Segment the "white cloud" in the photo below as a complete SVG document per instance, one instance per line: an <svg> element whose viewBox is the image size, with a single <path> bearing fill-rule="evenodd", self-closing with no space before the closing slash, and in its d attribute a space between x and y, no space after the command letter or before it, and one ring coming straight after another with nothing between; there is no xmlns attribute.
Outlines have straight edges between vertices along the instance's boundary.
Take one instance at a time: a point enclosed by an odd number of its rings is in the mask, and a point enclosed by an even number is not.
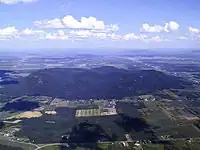
<svg viewBox="0 0 200 150"><path fill-rule="evenodd" d="M93 36L97 38L98 39L104 39L108 38L109 35L106 33L96 33L94 34L93 32Z"/></svg>
<svg viewBox="0 0 200 150"><path fill-rule="evenodd" d="M148 36L144 34L139 34L139 35L132 33L127 33L129 34L125 34L123 37L123 40L138 40L146 42L168 42L169 40L165 38L163 38L157 35L158 36Z"/></svg>
<svg viewBox="0 0 200 150"><path fill-rule="evenodd" d="M157 36L152 36L154 37L149 37L147 41L148 42L159 42L157 43L162 42L172 42L173 40L165 37Z"/></svg>
<svg viewBox="0 0 200 150"><path fill-rule="evenodd" d="M179 24L178 23L174 21L169 21L171 22L166 23L166 25L165 25L167 29L172 30L178 30L179 26Z"/></svg>
<svg viewBox="0 0 200 150"><path fill-rule="evenodd" d="M95 17L91 17L87 18L88 17L82 17L80 22L77 20L72 16L68 15L69 16L65 16L62 20L63 23L65 27L71 28L82 29L92 29L103 30L105 29L105 25L103 21L98 21Z"/></svg>
<svg viewBox="0 0 200 150"><path fill-rule="evenodd" d="M23 30L20 32L20 34L25 35L35 35L44 34L46 33L42 30L35 30L27 28Z"/></svg>
<svg viewBox="0 0 200 150"><path fill-rule="evenodd" d="M107 25L102 21L98 20L94 17L81 17L81 19L80 21L75 19L73 16L69 15L66 16L62 18L57 18L50 20L34 21L34 23L37 27L44 28L63 28L80 29L98 30L116 31L120 29L119 28L118 25L114 24L111 24Z"/></svg>
<svg viewBox="0 0 200 150"><path fill-rule="evenodd" d="M78 29L79 30L70 30L72 31L66 30L62 30L60 29L55 32L54 32L51 30L39 30L28 28L19 30L14 27L10 26L12 27L8 27L1 29L0 30L0 39L3 40L11 39L17 38L23 40L21 39L38 40L65 40L69 38L87 38L106 39L119 40L123 37L119 35L117 35L114 33L110 33L104 32L100 30L85 30L87 29L82 30Z"/></svg>
<svg viewBox="0 0 200 150"><path fill-rule="evenodd" d="M160 42L165 41L159 36L155 36L151 38L151 41L156 42Z"/></svg>
<svg viewBox="0 0 200 150"><path fill-rule="evenodd" d="M160 25L149 25L148 23L144 23L141 28L140 30L143 32L157 33L162 32L166 32L178 30L179 26L179 24L177 22L173 21L169 21L169 22L162 26Z"/></svg>
<svg viewBox="0 0 200 150"><path fill-rule="evenodd" d="M1 41L3 38L4 40L7 39L16 38L18 33L18 31L15 27L11 26L12 27L8 27L0 29L0 37Z"/></svg>
<svg viewBox="0 0 200 150"><path fill-rule="evenodd" d="M120 35L118 35L114 33L98 32L95 31L94 33L93 30L73 30L69 32L71 33L70 34L73 36L80 38L89 38L104 39L119 40L123 39L122 38L122 36Z"/></svg>
<svg viewBox="0 0 200 150"><path fill-rule="evenodd" d="M45 28L64 28L64 26L61 21L60 19L56 18L57 19L49 20L35 21L34 20L34 24L38 27Z"/></svg>
<svg viewBox="0 0 200 150"><path fill-rule="evenodd" d="M133 33L127 33L129 34L125 34L123 37L123 40L139 40L145 42L165 42L170 41L168 39L160 37L161 36L148 36L144 34L141 34L137 35Z"/></svg>
<svg viewBox="0 0 200 150"><path fill-rule="evenodd" d="M68 34L67 36L63 30L59 30L55 32L49 32L41 30L36 30L27 28L25 29L19 30L14 27L5 27L7 28L0 29L0 40L16 39L25 40L23 39L36 40L64 40L68 39Z"/></svg>
<svg viewBox="0 0 200 150"><path fill-rule="evenodd" d="M3 40L11 39L15 39L40 40L65 40L69 39L69 38L74 40L79 39L91 39L112 40L123 41L134 40L138 40L146 42L162 42L169 41L167 37L164 38L160 36L151 36L151 34L147 34L147 35L143 33L139 34L131 33L123 34L119 34L116 32L105 32L105 30L100 30L91 29L93 30L83 29L70 30L68 29L58 29L57 31L50 29L44 29L46 30L40 29L35 29L30 28L20 29L20 30L15 28L14 26L4 28L0 29L0 39ZM175 40L184 40L191 39L188 37L179 35L173 38ZM174 30L178 28L174 26L169 24L168 24L166 28L169 30ZM191 28L193 32L197 32L198 31L194 30L196 28ZM197 35L199 34L195 34L193 35ZM111 27L114 28L116 27Z"/></svg>
<svg viewBox="0 0 200 150"><path fill-rule="evenodd" d="M148 36L144 34L141 34L137 35L133 33L129 33L124 35L121 35L114 33L97 32L93 32L93 30L74 30L70 31L70 37L81 38L89 38L104 39L119 40L123 41L121 40L139 40L144 41L148 40Z"/></svg>
<svg viewBox="0 0 200 150"><path fill-rule="evenodd" d="M87 38L92 36L97 33L92 33L92 31L88 30L73 30L69 32L71 33L69 34L71 34L78 37L83 38Z"/></svg>
<svg viewBox="0 0 200 150"><path fill-rule="evenodd" d="M188 28L189 32L194 33L200 33L200 29L194 28L190 26Z"/></svg>
<svg viewBox="0 0 200 150"><path fill-rule="evenodd" d="M177 38L180 40L187 40L189 38L185 36L181 36Z"/></svg>
<svg viewBox="0 0 200 150"><path fill-rule="evenodd" d="M57 33L57 35L61 36L65 36L65 32L62 30L58 30Z"/></svg>
<svg viewBox="0 0 200 150"><path fill-rule="evenodd" d="M137 37L134 33L130 33L125 35L124 34L124 39L127 40L137 39Z"/></svg>
<svg viewBox="0 0 200 150"><path fill-rule="evenodd" d="M57 32L53 33L47 33L44 37L40 37L40 39L51 40L67 40L69 38L68 35L67 36L63 30L58 30Z"/></svg>
<svg viewBox="0 0 200 150"><path fill-rule="evenodd" d="M147 32L162 32L163 31L163 27L158 25L150 26L149 24L145 23L144 25L143 23L141 30Z"/></svg>
<svg viewBox="0 0 200 150"><path fill-rule="evenodd" d="M114 33L106 35L109 36L107 37L113 40L122 40L122 36L118 35Z"/></svg>
<svg viewBox="0 0 200 150"><path fill-rule="evenodd" d="M200 29L192 27L193 26L189 26L188 29L189 33L187 35L188 39L194 41L199 41L200 39Z"/></svg>
<svg viewBox="0 0 200 150"><path fill-rule="evenodd" d="M1 29L0 30L0 35L3 36L11 36L16 35L16 34L18 31L15 27L11 26L13 27L8 27Z"/></svg>
<svg viewBox="0 0 200 150"><path fill-rule="evenodd" d="M19 39L28 40L38 40L44 38L48 33L42 30L37 30L29 28L25 28L27 29L23 29L18 32L18 37Z"/></svg>
<svg viewBox="0 0 200 150"><path fill-rule="evenodd" d="M36 30L27 28L25 29L20 31L19 33L20 39L33 39L33 38L37 40L65 40L69 38L68 35L67 36L63 30L57 30L56 32L46 31L40 30Z"/></svg>
<svg viewBox="0 0 200 150"><path fill-rule="evenodd" d="M116 24L109 24L111 25L107 25L106 28L107 31L118 31L119 30L119 26Z"/></svg>
<svg viewBox="0 0 200 150"><path fill-rule="evenodd" d="M133 33L128 33L130 34L125 34L123 37L124 40L144 40L148 37L147 36L143 34L137 35L136 35Z"/></svg>
<svg viewBox="0 0 200 150"><path fill-rule="evenodd" d="M108 39L120 41L137 40L138 40L146 42L169 42L170 40L166 38L163 38L159 36L148 36L144 34L138 34L138 35L133 33L129 33L124 35L120 35L115 33L95 32L90 31L92 30L74 30L70 31L69 35L70 37L81 38L87 39L89 38L104 39Z"/></svg>
<svg viewBox="0 0 200 150"><path fill-rule="evenodd" d="M12 4L23 3L27 3L32 2L37 0L0 0L0 3L11 5Z"/></svg>
<svg viewBox="0 0 200 150"><path fill-rule="evenodd" d="M33 37L37 38L41 36L43 36L47 33L45 31L41 30L35 30L27 28L25 29L20 30L13 26L9 26L11 27L5 27L7 28L0 29L0 39L21 39L25 38L26 39L28 37Z"/></svg>

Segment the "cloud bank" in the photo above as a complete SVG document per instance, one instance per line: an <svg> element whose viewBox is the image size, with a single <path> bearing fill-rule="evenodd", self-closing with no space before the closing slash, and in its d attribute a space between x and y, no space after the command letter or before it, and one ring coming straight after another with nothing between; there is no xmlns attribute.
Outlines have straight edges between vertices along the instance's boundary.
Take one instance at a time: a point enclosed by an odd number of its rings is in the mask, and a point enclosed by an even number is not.
<svg viewBox="0 0 200 150"><path fill-rule="evenodd" d="M28 3L36 1L37 0L0 0L0 4L6 4L10 5L20 3Z"/></svg>
<svg viewBox="0 0 200 150"><path fill-rule="evenodd" d="M177 22L173 21L169 21L169 22L162 26L160 25L149 25L148 23L144 23L142 26L140 30L143 32L156 33L164 32L168 32L175 31L179 29L179 24Z"/></svg>
<svg viewBox="0 0 200 150"><path fill-rule="evenodd" d="M79 29L83 29L96 30L111 31L115 31L119 30L119 28L117 24L108 24L108 25L104 23L105 22L97 19L98 18L92 17L81 17L80 21L76 19L72 16L70 15L68 15L62 18L55 18L50 20L44 19L46 20L40 20L34 21L34 25L37 27L42 28L58 28L63 29L61 28Z"/></svg>

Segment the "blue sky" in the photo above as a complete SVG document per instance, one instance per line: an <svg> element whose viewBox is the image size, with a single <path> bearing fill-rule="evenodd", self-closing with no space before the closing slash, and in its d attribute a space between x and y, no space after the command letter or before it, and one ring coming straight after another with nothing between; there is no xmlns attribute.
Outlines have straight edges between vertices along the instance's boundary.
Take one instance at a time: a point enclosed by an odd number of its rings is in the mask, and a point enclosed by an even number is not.
<svg viewBox="0 0 200 150"><path fill-rule="evenodd" d="M108 47L127 48L200 48L200 1L198 0L125 0L0 0L0 49L12 49L57 48L104 48Z"/></svg>

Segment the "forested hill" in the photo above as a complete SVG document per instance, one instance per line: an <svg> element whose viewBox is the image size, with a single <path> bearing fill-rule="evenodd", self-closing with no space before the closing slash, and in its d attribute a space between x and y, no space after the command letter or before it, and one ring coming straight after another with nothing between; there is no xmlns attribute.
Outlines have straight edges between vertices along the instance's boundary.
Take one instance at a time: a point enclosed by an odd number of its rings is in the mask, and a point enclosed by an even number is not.
<svg viewBox="0 0 200 150"><path fill-rule="evenodd" d="M119 99L128 96L136 95L142 93L155 92L153 91L171 88L183 88L186 82L176 77L167 75L161 72L156 71L152 70L129 70L119 69L112 67L101 67L88 70L90 69L66 68L57 68L41 70L34 72L28 76L24 78L22 78L18 84L8 85L3 92L6 94L16 96L20 96L25 94L30 95L43 95L55 97L59 97L72 100L75 99L105 98L114 98Z"/></svg>

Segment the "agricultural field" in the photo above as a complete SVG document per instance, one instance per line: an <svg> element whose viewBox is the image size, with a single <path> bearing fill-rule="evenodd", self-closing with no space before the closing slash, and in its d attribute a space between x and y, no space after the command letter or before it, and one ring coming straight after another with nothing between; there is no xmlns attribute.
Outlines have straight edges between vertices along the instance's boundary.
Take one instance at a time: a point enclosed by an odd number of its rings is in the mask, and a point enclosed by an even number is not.
<svg viewBox="0 0 200 150"><path fill-rule="evenodd" d="M71 108L67 108L63 107L64 108L56 108L56 110L54 111L58 112L54 115L51 115L45 114L40 117L36 118L31 118L22 120L19 124L21 128L21 130L15 134L16 136L21 137L26 137L28 138L35 143L54 143L59 142L63 139L61 137L71 129L75 124L75 109Z"/></svg>
<svg viewBox="0 0 200 150"><path fill-rule="evenodd" d="M37 147L35 145L17 142L18 141L12 141L3 137L0 137L0 146L0 150L4 150L2 149L1 148L5 147L5 150L35 150Z"/></svg>
<svg viewBox="0 0 200 150"><path fill-rule="evenodd" d="M95 116L101 116L101 112L100 109L80 109L82 110L77 110L76 113L76 117L82 117Z"/></svg>
<svg viewBox="0 0 200 150"><path fill-rule="evenodd" d="M90 107L86 108L74 107L58 107L51 111L44 110L39 113L35 113L41 111L27 111L16 114L13 119L19 118L22 121L16 124L20 129L20 131L15 132L15 136L22 138L28 138L32 142L38 144L52 143L67 142L81 142L114 141L122 141L126 140L125 134L129 134L133 141L138 140L155 140L164 139L181 138L200 137L200 133L197 127L194 126L192 122L178 124L177 121L170 118L170 111L172 111L171 107L165 107L160 104L164 103L157 101L139 101L141 102L133 101L118 101L116 104L116 115L101 115L105 113L109 114L111 109L115 110L114 108L96 109ZM176 109L172 110L176 113Z"/></svg>
<svg viewBox="0 0 200 150"><path fill-rule="evenodd" d="M130 117L135 118L139 118L141 117L140 113L137 108L138 106L139 105L132 102L117 102L116 105L116 110L118 114L123 114Z"/></svg>
<svg viewBox="0 0 200 150"><path fill-rule="evenodd" d="M192 142L186 141L169 141L169 142L158 144L146 144L142 146L143 148L143 150L199 150L200 145L199 141L190 141Z"/></svg>
<svg viewBox="0 0 200 150"><path fill-rule="evenodd" d="M24 149L17 147L9 146L5 145L1 145L0 143L0 150L24 150Z"/></svg>
<svg viewBox="0 0 200 150"><path fill-rule="evenodd" d="M40 149L41 150L69 150L69 148L65 146L49 146L45 147Z"/></svg>
<svg viewBox="0 0 200 150"><path fill-rule="evenodd" d="M118 102L116 107L118 112L121 114L112 115L108 115L102 116L99 109L85 109L77 110L77 108L73 108L61 107L55 109L56 114L52 115L45 114L44 112L42 116L27 119L23 119L19 124L21 130L15 133L16 136L21 137L27 137L32 141L37 144L52 143L57 143L62 141L64 136L70 136L69 140L72 142L85 142L96 141L100 140L101 141L105 141L126 140L124 134L129 134L134 140L145 139L150 139L155 138L151 130L150 125L148 125L144 119L140 117L140 113L138 112L136 107L134 103ZM76 117L78 116L88 116L86 117Z"/></svg>
<svg viewBox="0 0 200 150"><path fill-rule="evenodd" d="M145 116L144 117L146 121L150 124L155 127L156 126L158 126L164 128L172 126L174 126L174 124L166 114L164 114L161 110L159 111L155 111L147 112L147 115Z"/></svg>
<svg viewBox="0 0 200 150"><path fill-rule="evenodd" d="M181 115L178 110L173 110L169 109L166 107L164 108L160 107L158 102L146 102L145 104L146 108L142 109L142 116L147 122L151 127L156 136L160 139L166 138L165 136L167 136L167 138L188 138L193 137L195 138L200 136L200 134L199 130L192 125L192 123L188 122L181 122L181 120L184 120L179 118L180 114ZM176 118L174 118L174 114L178 114L176 116ZM187 112L184 113L187 115L189 115L185 113Z"/></svg>
<svg viewBox="0 0 200 150"><path fill-rule="evenodd" d="M195 107L191 108L197 115L198 116L200 117L200 107Z"/></svg>
<svg viewBox="0 0 200 150"><path fill-rule="evenodd" d="M163 135L169 135L170 140L171 139L174 138L182 139L180 138L195 138L200 137L200 132L195 128L191 125L183 125L179 126L175 126L170 128L164 128L156 129L155 131L157 136L160 137Z"/></svg>
<svg viewBox="0 0 200 150"><path fill-rule="evenodd" d="M76 117L85 117L100 116L106 116L113 115L117 115L116 109L112 108L103 108L101 109L82 109L76 110Z"/></svg>
<svg viewBox="0 0 200 150"><path fill-rule="evenodd" d="M170 127L175 125L169 117L161 108L157 106L157 103L153 102L147 102L149 103L145 103L146 108L145 108L141 110L142 114L142 116L151 126L156 127L163 128Z"/></svg>
<svg viewBox="0 0 200 150"><path fill-rule="evenodd" d="M164 145L160 144L145 144L147 145L143 145L143 150L164 150Z"/></svg>
<svg viewBox="0 0 200 150"><path fill-rule="evenodd" d="M35 118L43 116L42 115L42 113L37 111L28 111L21 113L15 116L10 117L7 119L13 119L14 118L18 119L25 118Z"/></svg>

